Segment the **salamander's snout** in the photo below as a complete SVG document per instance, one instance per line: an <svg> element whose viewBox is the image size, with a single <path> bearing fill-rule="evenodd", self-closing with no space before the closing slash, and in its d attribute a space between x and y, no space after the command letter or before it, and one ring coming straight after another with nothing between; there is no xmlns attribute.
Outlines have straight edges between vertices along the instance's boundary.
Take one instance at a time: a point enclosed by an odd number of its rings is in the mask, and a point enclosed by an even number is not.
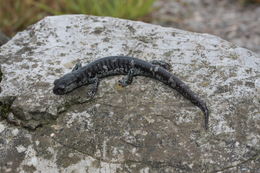
<svg viewBox="0 0 260 173"><path fill-rule="evenodd" d="M80 86L79 85L77 82L78 78L76 74L72 73L67 73L69 74L66 74L60 78L54 81L54 84L53 93L57 95L61 95L66 94L72 91L76 88Z"/></svg>
<svg viewBox="0 0 260 173"><path fill-rule="evenodd" d="M65 94L65 85L55 85L53 89L53 93L57 95L60 95Z"/></svg>
<svg viewBox="0 0 260 173"><path fill-rule="evenodd" d="M54 82L55 87L58 83L58 79L57 78Z"/></svg>

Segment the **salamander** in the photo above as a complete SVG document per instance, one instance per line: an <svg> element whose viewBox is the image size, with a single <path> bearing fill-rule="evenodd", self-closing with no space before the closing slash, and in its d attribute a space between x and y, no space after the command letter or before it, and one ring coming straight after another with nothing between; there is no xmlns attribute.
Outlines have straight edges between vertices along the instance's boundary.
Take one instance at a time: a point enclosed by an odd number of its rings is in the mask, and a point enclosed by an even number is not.
<svg viewBox="0 0 260 173"><path fill-rule="evenodd" d="M93 98L96 93L101 79L109 76L120 75L126 75L121 79L119 80L119 84L123 87L131 84L134 76L143 76L152 78L158 80L179 92L183 96L187 99L191 101L194 105L200 108L204 114L204 128L208 130L209 112L205 102L198 97L187 85L174 75L168 71L170 65L163 61L153 60L155 61L148 62L137 58L125 56L110 56L108 57L100 58L84 66L83 67L81 63L77 63L70 73L66 74L60 78L54 81L53 93L57 95L61 95L66 94L84 85L92 84L92 87L88 93L89 96Z"/></svg>

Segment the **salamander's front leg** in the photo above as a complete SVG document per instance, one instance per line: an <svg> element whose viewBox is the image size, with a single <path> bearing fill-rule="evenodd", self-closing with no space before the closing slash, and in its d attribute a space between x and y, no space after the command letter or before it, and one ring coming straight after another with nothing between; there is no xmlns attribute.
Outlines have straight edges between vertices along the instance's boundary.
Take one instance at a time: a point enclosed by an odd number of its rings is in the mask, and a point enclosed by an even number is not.
<svg viewBox="0 0 260 173"><path fill-rule="evenodd" d="M151 64L159 66L169 71L171 71L171 64L162 60L154 60L150 61Z"/></svg>
<svg viewBox="0 0 260 173"><path fill-rule="evenodd" d="M92 83L92 87L88 93L89 97L92 98L94 97L97 92L100 81L97 77L93 78L88 82Z"/></svg>
<svg viewBox="0 0 260 173"><path fill-rule="evenodd" d="M130 69L127 75L128 76L123 77L120 81L119 79L119 85L123 87L124 87L132 83L133 78L136 73L136 69L135 68L131 68L133 69Z"/></svg>

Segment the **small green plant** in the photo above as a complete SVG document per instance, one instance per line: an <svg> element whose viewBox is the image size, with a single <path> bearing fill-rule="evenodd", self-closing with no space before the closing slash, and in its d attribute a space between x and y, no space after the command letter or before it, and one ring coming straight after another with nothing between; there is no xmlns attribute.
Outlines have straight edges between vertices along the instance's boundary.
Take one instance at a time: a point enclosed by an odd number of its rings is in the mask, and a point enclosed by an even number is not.
<svg viewBox="0 0 260 173"><path fill-rule="evenodd" d="M58 15L66 13L87 14L95 15L100 16L109 16L130 19L136 19L143 16L149 12L150 12L152 6L155 0L58 0L57 3L57 8L50 8L47 4L40 2L36 3L36 5L40 8L45 10L54 15Z"/></svg>

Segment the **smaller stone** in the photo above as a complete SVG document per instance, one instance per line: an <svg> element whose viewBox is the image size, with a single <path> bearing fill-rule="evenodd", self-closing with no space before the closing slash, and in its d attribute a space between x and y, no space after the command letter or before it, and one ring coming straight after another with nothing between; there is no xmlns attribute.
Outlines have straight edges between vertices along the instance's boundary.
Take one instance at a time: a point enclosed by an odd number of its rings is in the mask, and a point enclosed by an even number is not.
<svg viewBox="0 0 260 173"><path fill-rule="evenodd" d="M256 91L257 95L257 98L260 99L260 79L257 79L255 82L255 86L257 93Z"/></svg>
<svg viewBox="0 0 260 173"><path fill-rule="evenodd" d="M8 42L10 38L5 35L1 32L0 33L0 46L1 46L7 42Z"/></svg>

